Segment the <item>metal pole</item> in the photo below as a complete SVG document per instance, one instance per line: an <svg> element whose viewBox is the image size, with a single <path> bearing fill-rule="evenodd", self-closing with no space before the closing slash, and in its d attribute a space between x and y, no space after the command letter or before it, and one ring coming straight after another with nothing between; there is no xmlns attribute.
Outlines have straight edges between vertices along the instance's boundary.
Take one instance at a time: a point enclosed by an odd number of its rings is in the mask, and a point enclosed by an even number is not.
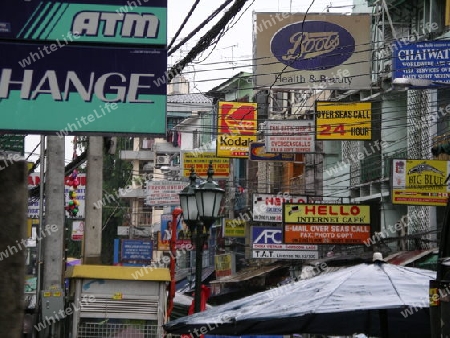
<svg viewBox="0 0 450 338"><path fill-rule="evenodd" d="M203 222L199 221L197 222L196 237L196 244L195 242L196 250L196 272L195 283L194 306L194 312L196 313L201 312L200 306L201 300L201 295L202 273L202 266L203 244Z"/></svg>

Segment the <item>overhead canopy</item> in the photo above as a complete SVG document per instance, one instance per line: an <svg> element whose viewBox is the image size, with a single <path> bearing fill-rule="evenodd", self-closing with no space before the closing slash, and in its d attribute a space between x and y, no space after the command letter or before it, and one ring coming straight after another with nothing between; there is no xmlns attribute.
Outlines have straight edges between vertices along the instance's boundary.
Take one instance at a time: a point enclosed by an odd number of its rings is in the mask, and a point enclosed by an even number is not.
<svg viewBox="0 0 450 338"><path fill-rule="evenodd" d="M435 279L436 273L432 271L398 266L386 263L376 263L372 264L361 264L334 272L317 276L307 280L303 280L225 304L212 309L167 323L164 327L170 333L183 333L206 327L210 329L207 334L226 334L231 335L312 333L330 335L351 335L355 333L365 333L371 336L387 336L386 331L393 337L407 336L412 337L424 337L429 335L430 329L428 308L429 304L428 288L430 279Z"/></svg>

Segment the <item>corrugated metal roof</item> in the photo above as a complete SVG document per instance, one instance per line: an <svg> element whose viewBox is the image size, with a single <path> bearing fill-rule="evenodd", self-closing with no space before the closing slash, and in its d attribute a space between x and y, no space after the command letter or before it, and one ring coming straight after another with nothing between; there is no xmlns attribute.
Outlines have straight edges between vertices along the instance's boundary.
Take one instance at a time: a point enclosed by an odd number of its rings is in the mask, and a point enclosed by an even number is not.
<svg viewBox="0 0 450 338"><path fill-rule="evenodd" d="M190 94L182 94L168 95L167 98L167 102L170 103L199 103L212 104L212 100L204 95L200 93L192 93Z"/></svg>

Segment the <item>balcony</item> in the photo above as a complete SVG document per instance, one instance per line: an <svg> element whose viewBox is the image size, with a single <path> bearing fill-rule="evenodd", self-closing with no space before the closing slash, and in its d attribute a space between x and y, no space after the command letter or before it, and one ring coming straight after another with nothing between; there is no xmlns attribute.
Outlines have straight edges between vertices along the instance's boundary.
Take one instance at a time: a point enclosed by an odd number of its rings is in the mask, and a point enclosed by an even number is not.
<svg viewBox="0 0 450 338"><path fill-rule="evenodd" d="M132 213L131 214L131 225L134 226L150 226L152 223L152 212L134 212Z"/></svg>

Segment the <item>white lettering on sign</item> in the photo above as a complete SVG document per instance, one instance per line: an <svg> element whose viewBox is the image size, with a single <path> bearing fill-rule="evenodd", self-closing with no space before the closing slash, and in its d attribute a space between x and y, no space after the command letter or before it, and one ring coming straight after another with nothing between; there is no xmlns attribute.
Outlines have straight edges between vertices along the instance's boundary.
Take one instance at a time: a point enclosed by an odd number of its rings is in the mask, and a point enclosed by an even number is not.
<svg viewBox="0 0 450 338"><path fill-rule="evenodd" d="M123 37L148 38L154 38L157 36L159 27L159 19L153 14L149 13L145 14L135 13L96 12L96 11L84 11L76 14L73 21L72 28L72 32L78 32L80 36L94 36L115 37L118 32L118 28L120 27L120 36ZM101 32L101 27L103 28Z"/></svg>
<svg viewBox="0 0 450 338"><path fill-rule="evenodd" d="M69 101L70 88L74 88L83 101L87 102L91 102L94 94L99 99L104 102L154 103L150 100L143 100L138 98L140 89L144 88L148 89L151 85L143 85L140 81L144 78L153 78L155 74L131 74L129 79L123 74L114 72L103 74L96 74L91 71L88 83L83 83L74 71L67 71L63 82L58 80L60 74L57 74L55 70L47 70L40 79L34 78L34 71L29 69L24 70L23 75L19 78L12 79L12 69L4 68L0 76L0 99L7 99L11 90L20 88L20 98L24 100L34 100L40 95L50 95L54 101ZM64 89L60 88L59 83L64 83ZM105 97L112 92L114 97Z"/></svg>
<svg viewBox="0 0 450 338"><path fill-rule="evenodd" d="M263 230L259 236L255 239L254 243L275 243L275 244L283 242L281 240L277 240L275 237L276 235L281 233L283 231L280 229L275 230L265 229L267 230Z"/></svg>

